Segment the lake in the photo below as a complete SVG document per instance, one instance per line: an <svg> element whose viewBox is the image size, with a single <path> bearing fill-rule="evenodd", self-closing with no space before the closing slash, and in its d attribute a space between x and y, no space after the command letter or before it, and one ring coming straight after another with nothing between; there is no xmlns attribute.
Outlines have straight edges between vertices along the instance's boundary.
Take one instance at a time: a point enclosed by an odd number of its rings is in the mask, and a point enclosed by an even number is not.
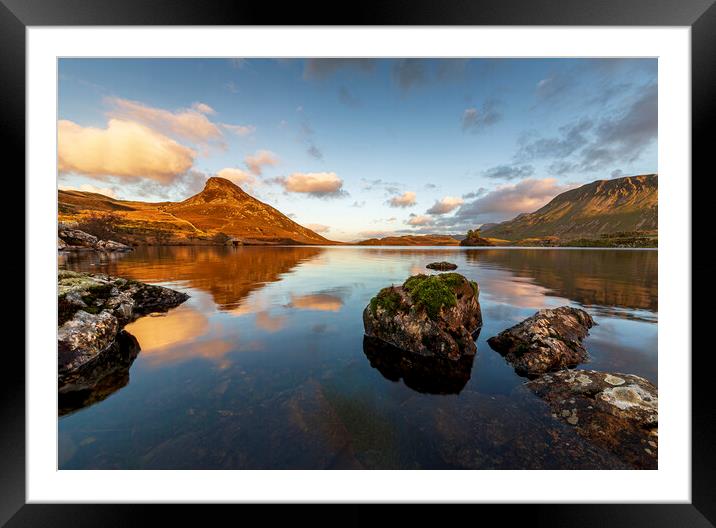
<svg viewBox="0 0 716 528"><path fill-rule="evenodd" d="M636 374L657 383L657 250L379 247L140 247L131 254L64 253L59 256L59 268L106 273L170 287L190 294L190 300L165 314L141 318L125 328L136 337L142 350L132 364L82 401L60 401L59 438L59 469L603 469L624 467L612 454L588 443L551 415L548 405L523 387L525 382L485 340L543 308L570 305L585 308L598 323L584 342L592 359L580 368ZM431 273L424 265L443 259L458 264L456 271L479 283L484 324L477 340L478 353L465 375L456 380L400 370L404 367L363 344L362 310L381 287L402 283L410 274Z"/></svg>

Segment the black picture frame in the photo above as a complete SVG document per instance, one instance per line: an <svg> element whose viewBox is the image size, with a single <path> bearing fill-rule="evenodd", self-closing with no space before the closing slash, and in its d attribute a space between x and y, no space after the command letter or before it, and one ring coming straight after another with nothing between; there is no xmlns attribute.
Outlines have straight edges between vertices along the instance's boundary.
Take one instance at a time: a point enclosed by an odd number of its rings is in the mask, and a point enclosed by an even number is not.
<svg viewBox="0 0 716 528"><path fill-rule="evenodd" d="M710 133L716 89L716 7L713 0L447 0L440 2L424 0L320 4L282 3L280 8L268 2L187 0L0 0L0 115L6 156L14 161L15 174L25 174L25 78L26 26L128 25L556 25L585 26L687 26L691 28L692 59L692 172L699 175L699 194L693 193L694 180L685 174L684 182L691 185L693 198L708 200L712 177ZM710 389L714 361L711 347L698 348L694 339L692 358L692 501L688 504L522 505L485 505L471 515L498 514L502 525L522 521L532 525L567 526L689 526L716 526L716 438L713 425L716 413ZM116 526L152 520L146 513L157 508L149 505L28 505L25 499L25 397L25 358L13 347L6 348L4 362L6 374L0 389L0 526ZM371 505L351 505L341 516L340 524L363 524L385 514ZM162 512L163 522L171 522L169 515L181 516L183 522L207 522L207 509L182 507ZM433 514L444 522L444 514L415 508L401 514L401 522L428 521ZM692 253L692 281L702 279L708 283L707 271L714 267L708 257L696 261ZM692 328L705 328L707 313L683 306L692 312ZM705 240L708 225L693 219L693 240ZM688 357L691 343L685 342L682 350L672 352ZM18 194L27 197L25 186L18 185ZM301 509L317 523L315 513ZM301 521L294 510L291 522ZM320 516L330 522L333 516ZM694 202L692 211L701 209Z"/></svg>

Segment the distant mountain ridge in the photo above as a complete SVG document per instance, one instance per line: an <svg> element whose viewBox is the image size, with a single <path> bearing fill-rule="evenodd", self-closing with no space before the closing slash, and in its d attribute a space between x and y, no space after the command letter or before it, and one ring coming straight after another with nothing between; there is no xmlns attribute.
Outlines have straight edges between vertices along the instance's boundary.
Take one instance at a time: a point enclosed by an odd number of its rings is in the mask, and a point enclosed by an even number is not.
<svg viewBox="0 0 716 528"><path fill-rule="evenodd" d="M566 241L582 238L596 238L606 235L625 232L649 232L658 230L658 174L643 175L624 177L608 180L599 180L559 194L543 207L534 212L521 214L511 220L482 227L480 236L515 241L533 238L548 237L557 237L561 240Z"/></svg>
<svg viewBox="0 0 716 528"><path fill-rule="evenodd" d="M96 212L111 213L118 218L121 226L128 232L151 232L162 231L171 235L173 241L215 236L220 233L247 243L300 244L331 244L336 243L295 222L273 207L253 197L229 180L217 177L212 177L207 180L203 191L181 202L160 202L154 203L119 200L95 193L59 190L58 195L60 221L81 220L83 216Z"/></svg>
<svg viewBox="0 0 716 528"><path fill-rule="evenodd" d="M389 236L382 238L373 238L357 242L357 245L376 246L387 246L391 245L404 246L459 246L460 240L450 235L404 235L402 236Z"/></svg>

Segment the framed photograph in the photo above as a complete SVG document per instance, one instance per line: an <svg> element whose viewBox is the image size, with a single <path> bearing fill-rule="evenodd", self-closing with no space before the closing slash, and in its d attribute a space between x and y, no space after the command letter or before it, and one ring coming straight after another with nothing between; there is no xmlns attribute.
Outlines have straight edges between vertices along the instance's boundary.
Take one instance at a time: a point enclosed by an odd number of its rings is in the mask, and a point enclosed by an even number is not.
<svg viewBox="0 0 716 528"><path fill-rule="evenodd" d="M164 4L0 0L0 42L8 149L25 175L26 277L25 358L15 355L4 391L0 522L9 526L105 523L136 516L120 503L500 503L505 518L555 525L713 526L716 521L711 397L707 390L711 354L692 354L692 293L692 174L703 169L716 66L716 9L711 1L500 2L448 3L437 12L429 2L364 6L351 19L327 12L321 20L304 11L225 2Z"/></svg>

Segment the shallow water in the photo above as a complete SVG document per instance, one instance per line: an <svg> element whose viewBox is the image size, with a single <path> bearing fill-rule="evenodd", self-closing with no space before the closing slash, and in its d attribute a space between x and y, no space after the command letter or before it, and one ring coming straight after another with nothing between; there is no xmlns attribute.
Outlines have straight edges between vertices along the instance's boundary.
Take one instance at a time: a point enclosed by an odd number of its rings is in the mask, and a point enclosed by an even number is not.
<svg viewBox="0 0 716 528"><path fill-rule="evenodd" d="M82 403L72 402L59 419L59 468L175 469L468 468L494 469L547 468L624 468L615 456L583 441L570 427L553 419L547 405L523 387L524 381L485 340L543 308L568 304L585 308L598 321L585 342L592 358L583 368L638 374L657 384L657 251L637 250L343 247L141 248L128 255L62 254L60 268L107 273L185 290L191 299L163 316L141 318L125 328L138 339L141 351L129 370L118 373ZM458 272L479 283L484 325L477 340L478 356L455 380L402 370L401 363L380 360L363 341L362 310L380 288L418 273L432 273L424 265L437 259L458 263Z"/></svg>

